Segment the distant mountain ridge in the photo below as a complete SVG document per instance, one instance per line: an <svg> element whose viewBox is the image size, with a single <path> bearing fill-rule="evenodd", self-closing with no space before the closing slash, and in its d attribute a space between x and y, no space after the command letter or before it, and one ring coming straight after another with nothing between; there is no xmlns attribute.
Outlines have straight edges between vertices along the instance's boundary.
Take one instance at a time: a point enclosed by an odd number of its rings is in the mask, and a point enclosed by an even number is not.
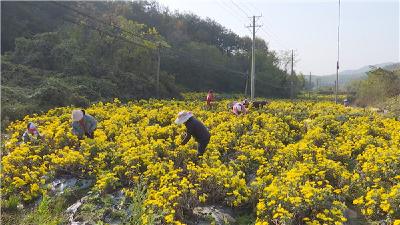
<svg viewBox="0 0 400 225"><path fill-rule="evenodd" d="M383 68L385 69L386 67L394 65L400 65L400 63L388 62L389 63L384 63L373 65L368 65L355 70L345 70L340 72L339 74L342 75L347 75L358 74L365 73L371 70L373 68L371 67ZM336 74L331 74L334 75Z"/></svg>
<svg viewBox="0 0 400 225"><path fill-rule="evenodd" d="M386 62L388 63L383 63L379 64L371 65L364 66L358 69L352 70L344 70L340 72L339 73L339 85L345 85L350 82L352 81L361 79L367 76L367 72L375 68L382 68L387 70L391 70L391 71L400 69L400 62ZM336 78L336 74L332 74L330 75L313 75L311 79L312 79L312 81L315 85L316 87L317 81L319 86L334 86L335 84Z"/></svg>

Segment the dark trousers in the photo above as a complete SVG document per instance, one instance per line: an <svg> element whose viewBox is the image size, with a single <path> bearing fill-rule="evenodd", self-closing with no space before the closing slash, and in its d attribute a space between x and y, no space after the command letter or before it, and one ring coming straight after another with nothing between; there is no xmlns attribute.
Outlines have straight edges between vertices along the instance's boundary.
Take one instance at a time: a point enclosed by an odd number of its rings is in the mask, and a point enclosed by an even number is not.
<svg viewBox="0 0 400 225"><path fill-rule="evenodd" d="M203 141L199 141L198 146L198 154L196 155L201 156L203 155L210 140L210 138L207 138L209 139Z"/></svg>
<svg viewBox="0 0 400 225"><path fill-rule="evenodd" d="M92 133L85 133L88 138L93 139L94 139L94 132L90 132Z"/></svg>

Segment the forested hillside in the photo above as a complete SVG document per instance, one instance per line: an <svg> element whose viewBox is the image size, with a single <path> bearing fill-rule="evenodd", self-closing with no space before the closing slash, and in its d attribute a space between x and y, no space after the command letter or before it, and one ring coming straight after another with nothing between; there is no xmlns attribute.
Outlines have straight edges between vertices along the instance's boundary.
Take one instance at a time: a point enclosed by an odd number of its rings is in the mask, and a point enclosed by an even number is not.
<svg viewBox="0 0 400 225"><path fill-rule="evenodd" d="M372 107L376 107L389 116L394 117L400 120L400 70L395 70L391 71L386 69L379 68L368 72L367 78L362 80L353 82L348 88L350 92L355 93L354 99L354 103L359 106L364 107L368 106Z"/></svg>
<svg viewBox="0 0 400 225"><path fill-rule="evenodd" d="M240 37L211 19L202 19L195 15L172 12L153 2L139 1L141 2L2 2L2 85L3 97L2 120L15 120L25 114L48 109L55 106L74 105L82 106L101 100L109 100L117 97L123 100L156 97L156 79L158 60L157 54L160 50L160 98L180 97L180 91L205 91L209 89L227 93L244 93L249 71L249 56L251 52L251 39L247 37ZM270 50L266 41L257 38L256 46L257 50L256 55L257 69L256 87L258 96L284 97L288 96L290 80L286 73L279 68L279 59L274 51ZM301 85L296 77L295 84Z"/></svg>

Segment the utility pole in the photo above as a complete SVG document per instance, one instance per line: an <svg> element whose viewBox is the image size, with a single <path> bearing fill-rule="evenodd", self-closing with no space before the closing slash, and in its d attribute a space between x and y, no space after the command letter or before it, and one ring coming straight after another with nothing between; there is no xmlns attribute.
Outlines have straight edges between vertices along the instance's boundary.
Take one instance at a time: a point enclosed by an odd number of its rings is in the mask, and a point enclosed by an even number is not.
<svg viewBox="0 0 400 225"><path fill-rule="evenodd" d="M257 27L261 27L261 25L256 25L256 18L262 17L260 16L252 16L252 25L246 26L248 27L252 27L253 38L252 43L252 56L251 73L251 100L253 100L255 96L255 35L256 31L255 28Z"/></svg>
<svg viewBox="0 0 400 225"><path fill-rule="evenodd" d="M246 72L246 78L245 89L245 93L244 94L246 98L247 96L247 94L248 90L247 92L248 88L248 86L249 74L247 70Z"/></svg>
<svg viewBox="0 0 400 225"><path fill-rule="evenodd" d="M159 81L160 81L159 77L160 69L160 45L158 45L157 48L157 68L156 83L157 87L156 88L156 94L158 100L160 97L160 86Z"/></svg>
<svg viewBox="0 0 400 225"><path fill-rule="evenodd" d="M339 36L340 28L340 0L339 0L338 9L338 22L337 39L337 60L336 73L335 90L335 102L337 105L338 101L338 90L339 82L338 78L339 64L339 42L340 34Z"/></svg>
<svg viewBox="0 0 400 225"><path fill-rule="evenodd" d="M338 101L338 74L339 66L339 62L337 62L336 76L335 85L335 102L337 105Z"/></svg>
<svg viewBox="0 0 400 225"><path fill-rule="evenodd" d="M338 82L334 81L334 85L335 91L336 92L335 95L335 103L337 103L337 92L336 91L337 83Z"/></svg>
<svg viewBox="0 0 400 225"><path fill-rule="evenodd" d="M291 80L291 84L290 95L291 99L293 99L294 92L293 88L294 89L293 85L294 81L293 78L294 80L293 73L294 75L293 70L293 66L294 58L293 60L294 56L293 51L292 49L291 60L291 77L290 75Z"/></svg>
<svg viewBox="0 0 400 225"><path fill-rule="evenodd" d="M312 85L311 80L311 73L310 71L309 80L309 100L311 97L311 93L312 87L311 83Z"/></svg>

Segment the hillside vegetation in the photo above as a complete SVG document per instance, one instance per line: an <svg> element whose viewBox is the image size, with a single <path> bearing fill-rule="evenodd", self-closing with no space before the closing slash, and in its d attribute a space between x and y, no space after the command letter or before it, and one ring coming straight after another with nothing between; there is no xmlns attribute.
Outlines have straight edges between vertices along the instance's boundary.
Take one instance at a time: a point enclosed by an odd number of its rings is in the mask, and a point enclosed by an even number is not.
<svg viewBox="0 0 400 225"><path fill-rule="evenodd" d="M354 104L363 107L376 107L383 111L391 117L394 117L400 120L400 106L399 102L400 96L400 70L396 70L392 71L380 68L374 70L369 72L367 78L353 83L347 87L349 91L355 93L353 97L354 99Z"/></svg>
<svg viewBox="0 0 400 225"><path fill-rule="evenodd" d="M5 224L14 224L18 217L21 224L57 224L61 221L86 221L90 224L116 223L139 224L193 224L197 221L207 221L212 224L213 217L200 217L194 211L200 207L213 206L233 210L234 224L342 224L355 217L349 217L349 209L359 209L359 224L376 221L399 225L400 211L400 169L398 161L400 154L400 122L393 119L384 118L377 114L354 108L348 108L328 102L290 101L273 101L261 110L251 109L248 115L236 117L225 108L230 100L219 101L211 111L204 110L202 103L197 101L140 100L123 104L117 100L112 103L98 103L87 108L86 112L99 120L94 139L79 140L71 134L70 120L71 107L59 107L40 115L30 115L11 124L7 129L8 137L4 141L5 146L2 159L2 194L6 213L2 213L3 221L14 221ZM192 140L185 146L179 145L184 128L173 123L177 113L183 109L191 110L210 130L212 137L204 157L196 159L196 143ZM20 138L29 120L35 122L46 140L22 145ZM77 189L78 183L61 194L54 190L54 180L71 177L91 182L83 189ZM38 208L28 213L19 209L18 204L23 203L26 207L41 196L45 196ZM76 211L65 210L76 202Z"/></svg>
<svg viewBox="0 0 400 225"><path fill-rule="evenodd" d="M122 100L150 98L156 97L157 52L160 47L160 98L180 98L180 91L205 91L212 89L219 92L232 93L244 93L250 69L251 39L247 37L240 37L211 19L202 19L195 15L172 12L153 2L140 1L128 2L1 2L2 10L2 67L2 91L6 93L2 101L2 122L13 121L28 113L45 111L55 106L82 105L99 101L109 101L116 97ZM302 83L297 77L290 78L279 66L281 62L275 52L270 49L264 40L256 39L257 77L256 87L258 96L288 97L291 80L294 80L294 93L298 92Z"/></svg>

